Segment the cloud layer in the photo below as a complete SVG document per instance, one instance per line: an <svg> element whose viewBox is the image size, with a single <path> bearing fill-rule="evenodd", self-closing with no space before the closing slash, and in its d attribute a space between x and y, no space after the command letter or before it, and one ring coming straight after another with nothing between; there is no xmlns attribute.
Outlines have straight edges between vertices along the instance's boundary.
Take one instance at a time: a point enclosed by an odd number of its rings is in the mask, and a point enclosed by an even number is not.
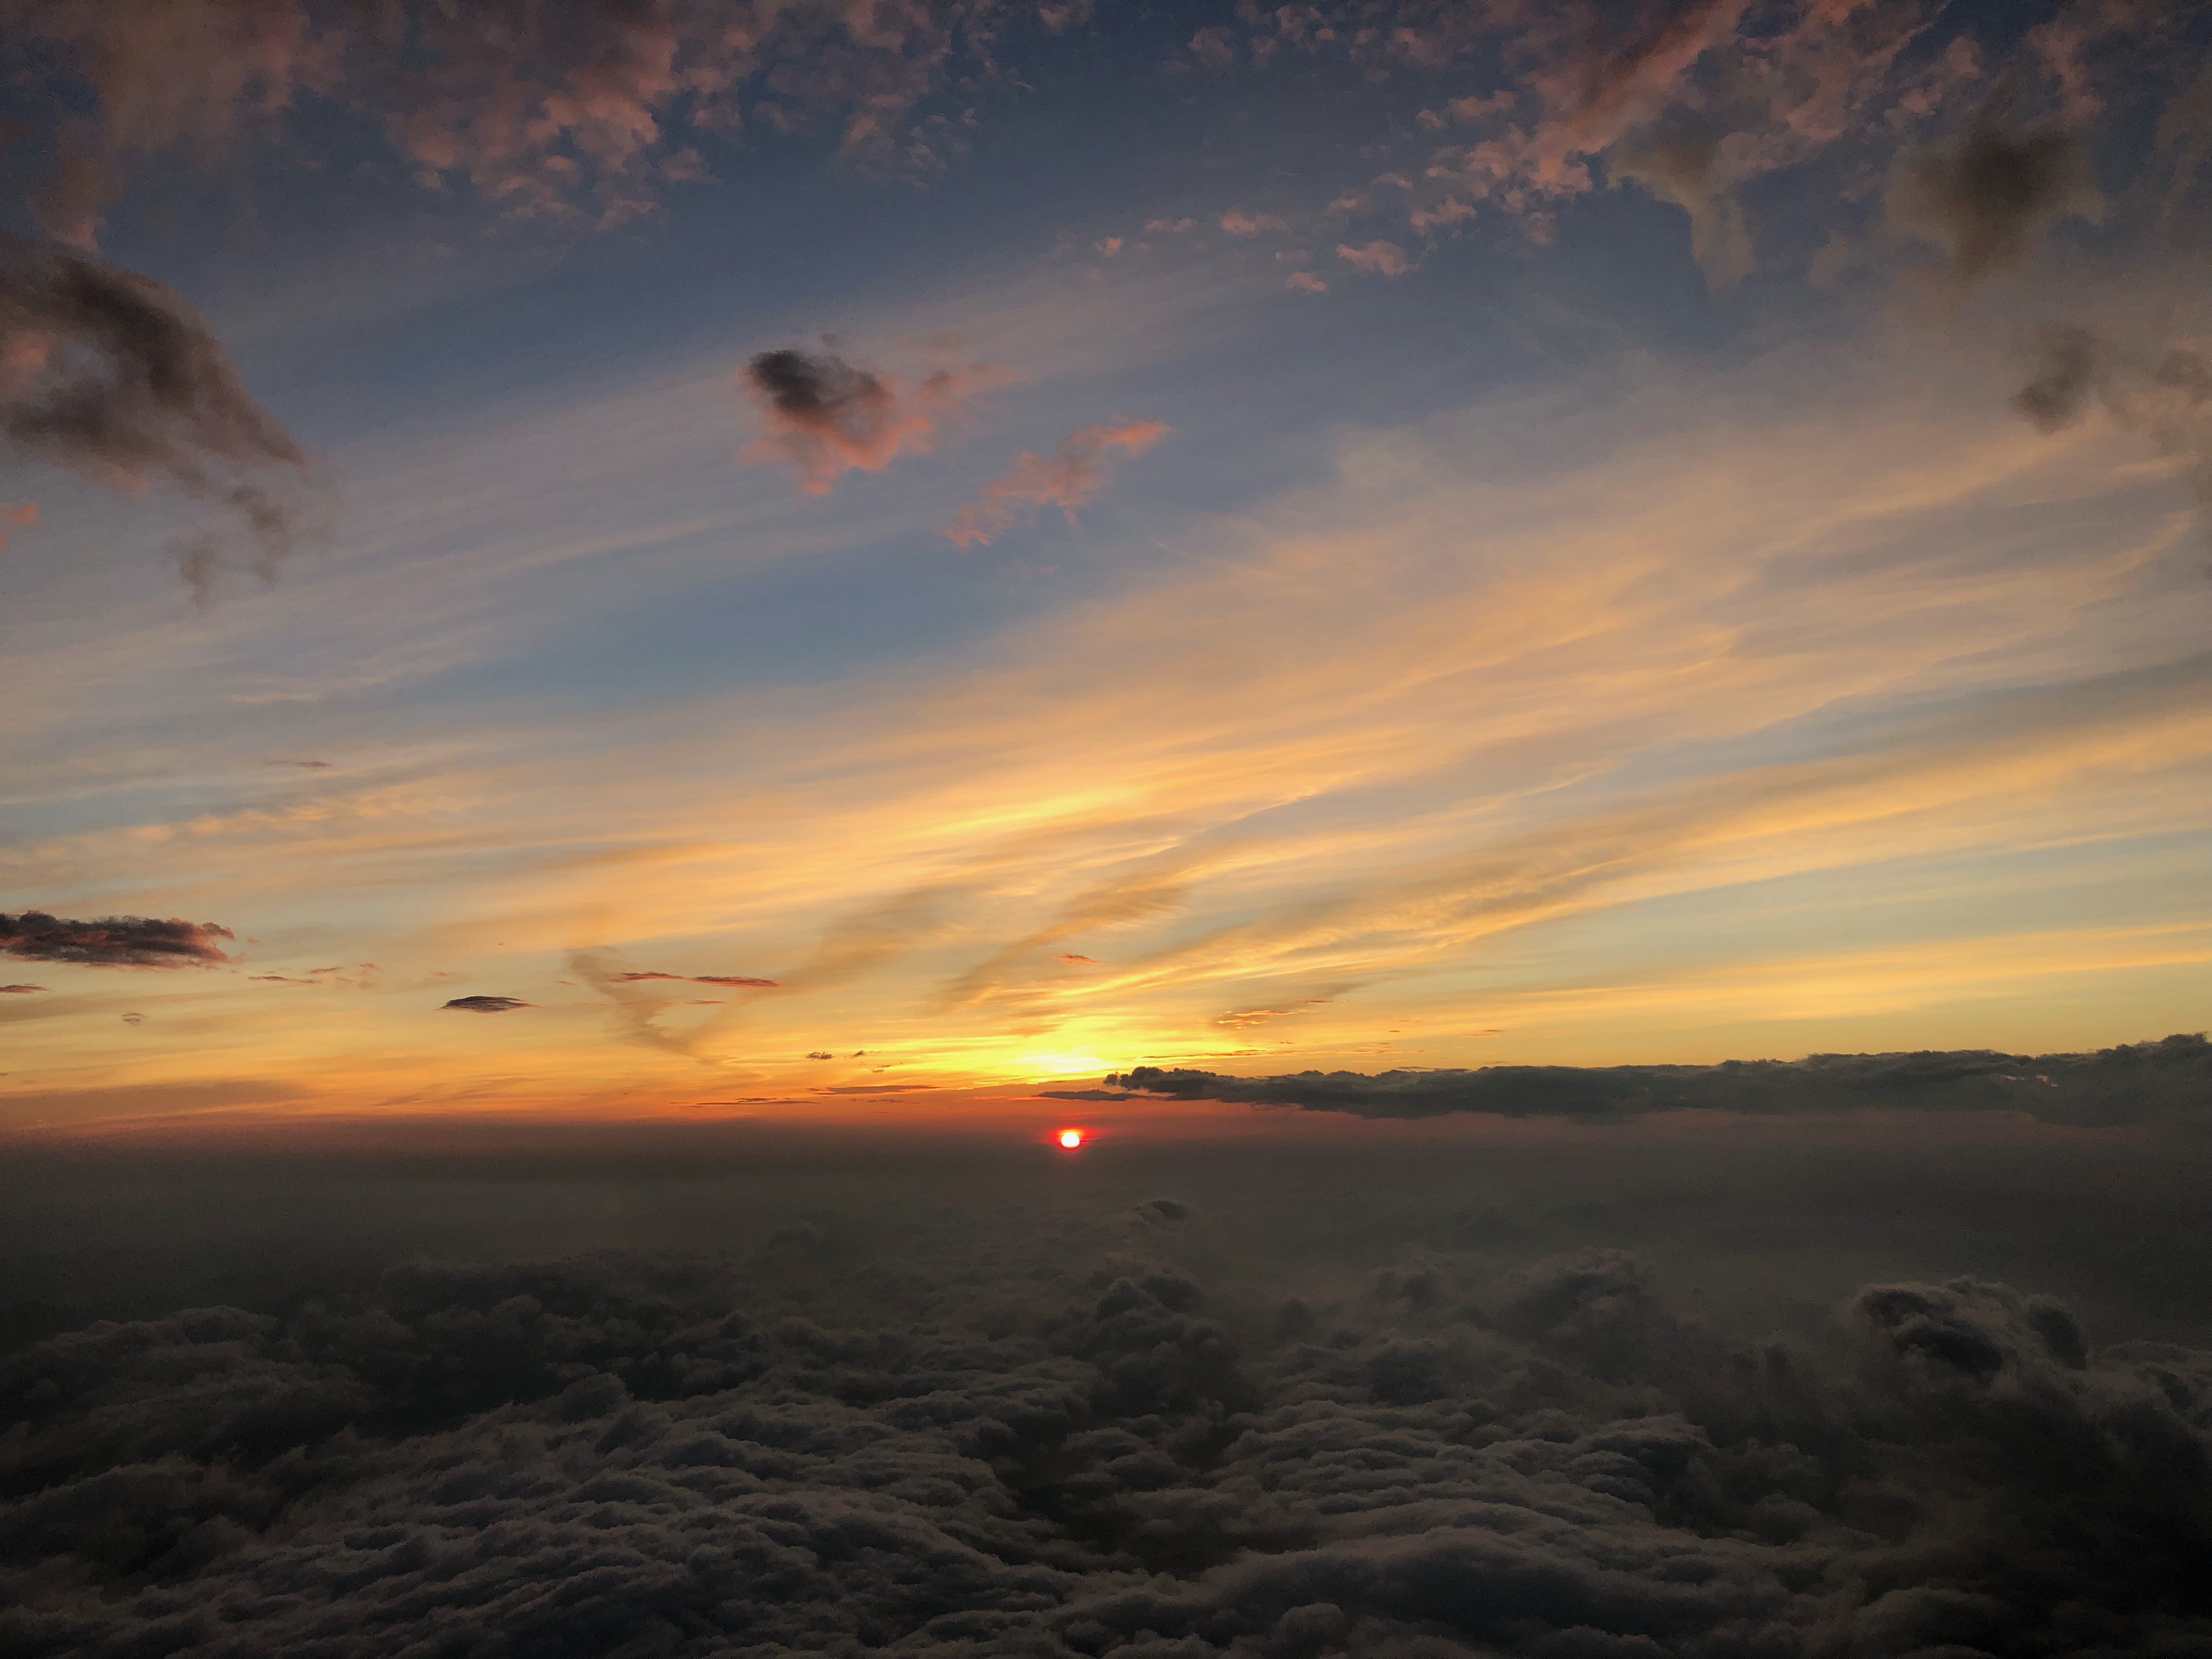
<svg viewBox="0 0 2212 1659"><path fill-rule="evenodd" d="M544 1655L896 1652L940 1659L1305 1656L1692 1656L2190 1651L2212 1636L2212 1603L2196 1569L2212 1540L2212 1355L2156 1342L2100 1346L2063 1303L1974 1278L1866 1285L1814 1344L1735 1341L1677 1315L1653 1272L1620 1252L1585 1251L1515 1267L1436 1252L1304 1290L1175 1261L1190 1206L1163 1199L1118 1212L1059 1206L1027 1218L1011 1261L989 1235L919 1228L895 1254L856 1253L835 1223L783 1229L748 1255L638 1254L490 1266L414 1263L269 1315L222 1305L95 1325L25 1346L0 1362L0 1401L16 1427L0 1446L0 1641L27 1657L151 1650L192 1659L250 1648L331 1658L498 1644Z"/></svg>
<svg viewBox="0 0 2212 1659"><path fill-rule="evenodd" d="M1106 1086L1176 1098L1286 1105L1366 1116L1414 1118L1465 1113L1614 1120L1670 1110L1704 1109L1763 1115L1880 1109L2018 1111L2052 1122L2100 1124L2193 1120L2212 1109L2212 1043L2201 1035L2184 1035L2086 1054L2016 1055L1980 1051L1814 1056L1802 1060L1730 1060L1716 1066L1498 1066L1394 1071L1375 1075L1339 1071L1247 1079L1194 1069L1141 1066L1103 1079Z"/></svg>

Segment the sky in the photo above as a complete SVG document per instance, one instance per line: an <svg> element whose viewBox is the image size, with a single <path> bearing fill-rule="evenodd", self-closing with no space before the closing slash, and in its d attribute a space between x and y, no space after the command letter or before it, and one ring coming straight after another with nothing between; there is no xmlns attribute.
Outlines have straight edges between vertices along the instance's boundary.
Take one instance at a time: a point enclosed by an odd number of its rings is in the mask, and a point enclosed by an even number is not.
<svg viewBox="0 0 2212 1659"><path fill-rule="evenodd" d="M4 1L9 222L0 251L0 1128L67 1130L185 1114L1042 1119L1138 1066L1229 1073L1649 1064L1927 1049L2084 1051L2203 1030L2212 980L2212 296L2206 293L2212 21L2159 0L1206 4L952 0L371 7L291 0Z"/></svg>

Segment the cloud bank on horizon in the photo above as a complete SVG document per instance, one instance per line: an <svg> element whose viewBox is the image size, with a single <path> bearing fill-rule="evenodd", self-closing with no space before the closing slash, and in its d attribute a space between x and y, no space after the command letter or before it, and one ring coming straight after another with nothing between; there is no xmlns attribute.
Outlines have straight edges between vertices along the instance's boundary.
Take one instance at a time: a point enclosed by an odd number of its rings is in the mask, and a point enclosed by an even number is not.
<svg viewBox="0 0 2212 1659"><path fill-rule="evenodd" d="M1083 0L760 3L0 5L0 47L26 125L0 254L1 647L19 667L6 899L54 994L9 999L10 1123L69 1121L161 1088L275 1093L343 1076L352 1104L487 1098L647 1111L713 1090L937 1091L1144 1075L1285 1078L1914 1049L2093 1050L2203 1026L2212 927L2205 507L2212 501L2212 317L2200 281L2212 200L2212 23L2160 0L1643 0L1623 5L1358 0L1152 12ZM94 969L176 962L159 1007Z"/></svg>

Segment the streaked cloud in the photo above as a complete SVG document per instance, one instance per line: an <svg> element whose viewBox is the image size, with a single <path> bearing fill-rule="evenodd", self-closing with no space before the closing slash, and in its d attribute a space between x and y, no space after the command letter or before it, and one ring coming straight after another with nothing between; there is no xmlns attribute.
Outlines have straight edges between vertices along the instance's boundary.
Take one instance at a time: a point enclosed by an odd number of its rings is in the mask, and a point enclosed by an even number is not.
<svg viewBox="0 0 2212 1659"><path fill-rule="evenodd" d="M1024 507L1059 506L1072 524L1077 508L1093 499L1109 479L1111 453L1139 455L1169 434L1169 427L1158 421L1132 420L1086 425L1069 434L1049 457L1024 452L1008 472L985 483L975 500L963 506L945 529L945 535L958 547L988 545L1012 525Z"/></svg>

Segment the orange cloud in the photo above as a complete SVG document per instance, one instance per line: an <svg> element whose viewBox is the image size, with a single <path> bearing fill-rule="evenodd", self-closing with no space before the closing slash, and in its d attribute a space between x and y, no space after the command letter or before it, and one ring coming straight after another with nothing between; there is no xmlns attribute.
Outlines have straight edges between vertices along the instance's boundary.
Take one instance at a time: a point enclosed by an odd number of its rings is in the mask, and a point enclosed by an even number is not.
<svg viewBox="0 0 2212 1659"><path fill-rule="evenodd" d="M946 537L963 548L989 544L1011 524L1023 506L1058 505L1073 522L1075 508L1092 499L1105 483L1107 451L1120 450L1131 454L1141 453L1170 432L1166 424L1155 421L1128 421L1113 424L1086 425L1072 433L1049 458L1028 452L1020 455L1012 471L984 485L977 500L964 506L945 528Z"/></svg>

